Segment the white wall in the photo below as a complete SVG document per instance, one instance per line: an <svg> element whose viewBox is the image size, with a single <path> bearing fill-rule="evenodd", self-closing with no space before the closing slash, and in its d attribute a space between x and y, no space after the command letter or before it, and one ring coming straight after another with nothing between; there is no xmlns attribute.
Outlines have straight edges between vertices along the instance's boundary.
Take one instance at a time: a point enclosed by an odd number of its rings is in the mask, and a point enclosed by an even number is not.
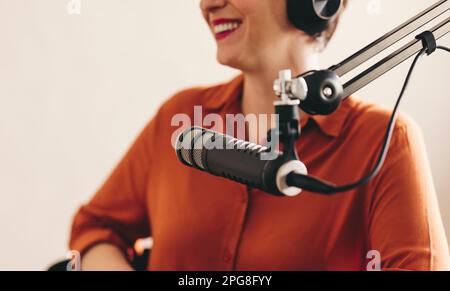
<svg viewBox="0 0 450 291"><path fill-rule="evenodd" d="M216 82L232 77L236 72L216 64L214 43L202 19L198 8L199 0L82 0L81 15L68 15L66 9L67 0L0 0L0 269L44 269L51 261L65 256L71 217L79 205L90 197L124 153L137 134L162 102L177 90L194 85ZM412 115L423 128L446 227L450 235L450 186L447 175L450 169L450 139L447 128L450 85L450 56L438 53L432 57L421 60L402 109ZM354 0L335 39L324 57L326 66L337 62L436 1L434 0L381 0L381 14L368 15L366 7L371 0ZM399 92L407 67L403 65L361 92L359 96L390 106ZM440 42L450 47L450 35Z"/></svg>

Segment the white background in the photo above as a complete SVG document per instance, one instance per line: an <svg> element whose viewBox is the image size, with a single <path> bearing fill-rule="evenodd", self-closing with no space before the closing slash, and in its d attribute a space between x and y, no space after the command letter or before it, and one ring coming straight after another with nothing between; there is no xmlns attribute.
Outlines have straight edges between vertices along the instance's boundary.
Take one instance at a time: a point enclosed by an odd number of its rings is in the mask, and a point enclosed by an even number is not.
<svg viewBox="0 0 450 291"><path fill-rule="evenodd" d="M93 194L161 103L180 89L195 85L202 85L227 80L237 73L216 64L214 42L200 14L198 0L82 0L81 15L68 15L66 9L67 0L0 0L0 269L44 269L52 262L65 256L71 219L78 206ZM403 110L413 116L423 130L440 201L440 205L446 229L450 234L450 186L448 176L450 168L449 106L450 102L450 56L438 51L433 57L422 59L407 93ZM367 5L371 0L352 1L340 28L324 57L324 67L336 63L433 3L436 0L381 0L381 14L368 13ZM358 93L359 97L391 107L398 94L410 61ZM440 43L450 47L450 36L446 36Z"/></svg>

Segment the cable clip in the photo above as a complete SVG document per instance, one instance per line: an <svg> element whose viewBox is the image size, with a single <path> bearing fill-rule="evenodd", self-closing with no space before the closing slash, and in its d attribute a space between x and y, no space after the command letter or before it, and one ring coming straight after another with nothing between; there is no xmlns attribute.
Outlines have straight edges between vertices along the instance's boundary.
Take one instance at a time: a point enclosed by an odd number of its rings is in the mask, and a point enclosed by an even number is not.
<svg viewBox="0 0 450 291"><path fill-rule="evenodd" d="M422 40L423 45L426 50L427 55L431 55L433 53L437 50L437 46L436 39L433 33L429 31L426 31L416 36L416 39L421 40Z"/></svg>

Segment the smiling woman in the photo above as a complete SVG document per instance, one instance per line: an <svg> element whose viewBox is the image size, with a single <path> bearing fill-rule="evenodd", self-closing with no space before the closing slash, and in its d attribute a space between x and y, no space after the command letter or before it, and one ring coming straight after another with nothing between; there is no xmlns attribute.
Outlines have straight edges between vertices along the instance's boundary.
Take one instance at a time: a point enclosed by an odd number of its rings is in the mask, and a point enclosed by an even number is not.
<svg viewBox="0 0 450 291"><path fill-rule="evenodd" d="M191 88L178 93L165 103L139 136L124 158L89 203L80 208L74 219L70 247L82 254L82 269L130 269L127 259L128 250L138 238L152 236L154 243L149 264L150 270L366 270L372 263L370 254L379 254L379 268L386 270L438 270L450 268L450 258L431 176L420 133L412 120L404 115L398 120L386 164L378 176L365 186L333 197L318 196L307 192L293 198L273 197L262 191L187 168L178 162L171 143L174 128L170 125L174 115L184 114L194 119L194 106L201 106L205 112L225 118L229 114L269 115L274 113L273 81L281 69L290 68L295 75L320 68L321 51L333 34L346 1L254 0L200 0L200 9L216 42L218 63L240 70L241 74L230 81L216 86ZM372 167L390 114L380 107L352 97L346 100L335 114L326 117L301 114L302 137L297 141L296 149L313 175L341 183L362 176ZM305 11L316 15L320 24L313 29L299 29L302 19L311 25L315 20L305 18ZM260 124L247 127L248 141L258 143L263 138L257 134ZM324 17L319 11L327 11L328 4L338 8L330 17ZM290 7L299 7L298 17L294 22ZM274 127L275 120L268 120L264 126Z"/></svg>

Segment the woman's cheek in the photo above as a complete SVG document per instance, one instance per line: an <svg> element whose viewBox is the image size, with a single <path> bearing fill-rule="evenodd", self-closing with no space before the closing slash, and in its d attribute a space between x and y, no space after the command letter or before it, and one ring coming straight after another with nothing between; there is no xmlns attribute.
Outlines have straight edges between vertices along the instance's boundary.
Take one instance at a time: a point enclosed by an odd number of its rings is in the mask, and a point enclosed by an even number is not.
<svg viewBox="0 0 450 291"><path fill-rule="evenodd" d="M245 16L249 14L253 11L255 11L256 8L261 5L261 2L267 1L265 0L229 0L229 3L236 8L239 12Z"/></svg>

